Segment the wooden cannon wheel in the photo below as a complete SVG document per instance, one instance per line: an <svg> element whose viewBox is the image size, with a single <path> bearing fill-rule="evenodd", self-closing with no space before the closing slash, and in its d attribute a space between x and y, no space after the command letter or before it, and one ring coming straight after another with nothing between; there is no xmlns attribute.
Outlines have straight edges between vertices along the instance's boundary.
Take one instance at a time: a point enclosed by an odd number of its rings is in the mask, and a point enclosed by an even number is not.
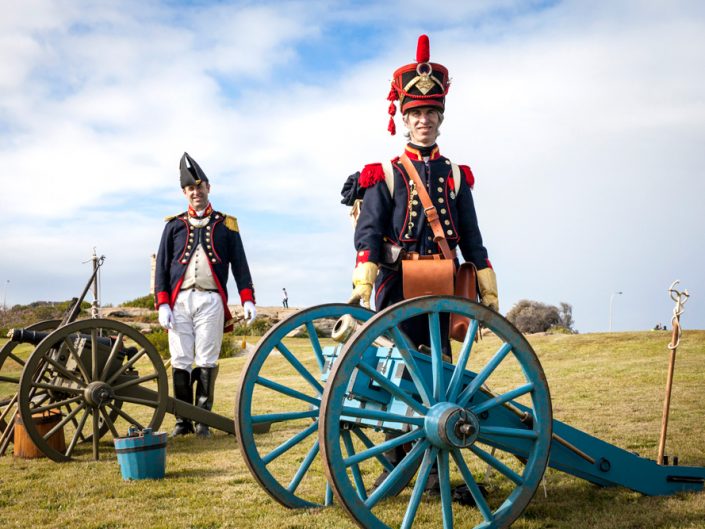
<svg viewBox="0 0 705 529"><path fill-rule="evenodd" d="M303 508L331 504L332 492L320 467L319 446L316 436L321 395L323 391L322 373L327 369L322 347L333 342L317 335L320 320L335 320L345 315L350 315L359 322L367 321L374 313L370 310L345 304L325 304L301 311L275 325L262 338L243 369L236 400L235 419L238 442L241 453L252 474L271 497L288 508ZM295 333L297 329L305 330L306 339L293 350L284 344L284 338ZM256 424L272 423L270 433L254 435ZM268 405L268 399L276 398L276 405Z"/></svg>
<svg viewBox="0 0 705 529"><path fill-rule="evenodd" d="M0 348L0 381L5 389L0 394L0 456L5 454L9 444L13 442L14 419L18 409L17 394L21 372L26 361L15 353L15 348L21 343L10 340ZM60 324L60 320L46 320L29 326L25 329L31 331L50 331L56 329Z"/></svg>
<svg viewBox="0 0 705 529"><path fill-rule="evenodd" d="M337 499L359 525L365 528L414 527L415 520L438 516L444 529L453 528L453 519L461 520L477 528L506 528L521 515L538 487L548 461L552 430L551 401L544 373L532 348L519 331L500 315L480 305L461 298L431 296L402 302L376 314L347 341L329 376L322 399L319 438L325 471ZM355 397L350 380L367 377L408 407L406 414L353 406L350 399ZM369 361L370 347L381 336L391 337L402 358L406 371L397 384L379 374L377 364ZM453 364L444 364L442 358L442 321L447 322L447 314L470 317L471 323ZM399 425L397 435L386 440L371 436L377 444L350 443L345 425L358 420L377 425ZM398 328L412 318L415 325L428 324L431 345L430 357L410 354L412 346ZM382 469L378 456L396 446L403 446L406 454L381 485L373 490L372 484ZM501 341L497 349L471 354L480 325L491 330ZM388 498L387 490L408 479L410 468L416 475L415 484L397 497ZM475 508L453 501L454 486L466 485L465 497L477 504ZM438 472L438 495L429 497L424 491L432 472ZM520 421L516 400L529 412Z"/></svg>
<svg viewBox="0 0 705 529"><path fill-rule="evenodd" d="M168 381L163 361L150 341L138 331L124 323L105 319L92 319L74 322L54 331L41 342L27 360L20 381L18 396L20 414L25 430L38 449L54 461L66 461L72 459L99 459L101 450L113 453L113 445L99 442L103 433L108 431L113 438L125 436L129 426L158 428L166 412L168 397ZM46 433L37 427L32 416L60 414L61 420ZM66 450L58 450L48 441L61 430L66 440ZM90 443L79 443L90 438Z"/></svg>

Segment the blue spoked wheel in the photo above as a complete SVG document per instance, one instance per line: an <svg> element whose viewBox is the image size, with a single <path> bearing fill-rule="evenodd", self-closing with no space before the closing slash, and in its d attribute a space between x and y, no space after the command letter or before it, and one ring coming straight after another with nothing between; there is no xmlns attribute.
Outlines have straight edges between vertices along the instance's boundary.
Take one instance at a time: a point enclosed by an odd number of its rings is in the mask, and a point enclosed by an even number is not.
<svg viewBox="0 0 705 529"><path fill-rule="evenodd" d="M348 340L330 374L322 400L319 437L326 474L338 500L360 526L368 529L393 527L410 528L422 520L441 519L443 529L449 529L462 519L462 526L489 529L506 528L520 516L535 493L547 465L552 434L551 398L542 368L532 348L518 330L498 314L478 304L461 298L432 296L401 302L375 315ZM464 341L453 353L454 363L443 361L442 348L449 313L471 318ZM403 446L403 458L376 489L372 485L382 470L377 455ZM350 447L344 431L351 421L368 425L369 438L377 441L372 447L359 442ZM419 352L400 330L411 325L428 325L429 347ZM407 473L420 464L413 486L392 498L387 492L408 479ZM381 335L393 338L393 352L373 346ZM479 328L487 328L493 332L476 343ZM382 407L367 399L372 395L379 402L386 402L380 391L391 396ZM391 369L380 369L386 359L396 359ZM431 475L437 476L437 486L432 487Z"/></svg>
<svg viewBox="0 0 705 529"><path fill-rule="evenodd" d="M326 480L319 457L319 444L317 435L320 400L324 387L324 374L330 370L331 356L324 356L324 351L339 350L343 347L330 338L331 323L347 314L362 324L375 313L367 309L345 304L325 304L300 311L272 327L260 341L244 367L236 399L235 422L240 451L252 474L271 497L288 508L302 508L329 505L333 497L332 491ZM257 425L271 424L270 432L256 434ZM351 432L346 432L342 437L349 438Z"/></svg>

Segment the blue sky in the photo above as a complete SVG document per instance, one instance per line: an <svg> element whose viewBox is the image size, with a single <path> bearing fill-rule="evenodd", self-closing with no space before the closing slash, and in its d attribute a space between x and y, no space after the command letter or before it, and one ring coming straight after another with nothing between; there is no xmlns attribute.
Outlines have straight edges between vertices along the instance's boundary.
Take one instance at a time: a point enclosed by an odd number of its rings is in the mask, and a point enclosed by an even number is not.
<svg viewBox="0 0 705 529"><path fill-rule="evenodd" d="M238 217L261 305L277 305L284 285L294 307L347 299L354 256L351 227L338 195L345 177L365 165L399 154L404 138L386 133L389 80L394 69L413 60L418 34L430 34L432 59L447 66L453 81L439 143L443 155L473 168L477 181L474 193L482 232L498 277L502 312L521 299L571 303L580 332L607 330L613 292L613 330L646 329L669 321L673 305L666 290L676 278L692 295L682 319L685 328L705 328L705 246L702 241L705 151L705 7L695 2L618 0L611 3L491 1L426 2L152 2L7 0L0 26L0 154L4 192L0 200L5 228L0 235L0 287L8 305L39 300L65 300L79 293L90 271L86 262L94 247L107 257L102 278L102 302L115 304L148 293L150 257L156 250L165 216L185 209L178 185L178 160L187 150L210 176L213 206Z"/></svg>

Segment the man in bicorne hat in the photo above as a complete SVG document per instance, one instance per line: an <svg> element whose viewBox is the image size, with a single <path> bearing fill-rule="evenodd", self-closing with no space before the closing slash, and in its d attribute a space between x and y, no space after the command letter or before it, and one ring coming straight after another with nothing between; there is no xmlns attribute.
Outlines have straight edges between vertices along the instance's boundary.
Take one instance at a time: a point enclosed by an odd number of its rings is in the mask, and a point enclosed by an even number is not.
<svg viewBox="0 0 705 529"><path fill-rule="evenodd" d="M389 132L395 134L394 117L398 101L408 141L403 154L410 160L436 209L445 238L453 255L460 249L463 259L475 264L482 303L495 310L499 309L496 278L479 230L472 193L475 180L469 165L455 165L441 153L436 142L444 116L445 100L450 84L448 70L440 64L431 63L428 36L422 35L418 41L416 62L398 68L394 73L389 97ZM353 206L353 214L364 196L357 220L354 238L357 257L353 275L353 292L349 301L369 307L373 284L375 289L375 308L381 310L404 299L401 270L385 262L384 244L392 244L406 253L415 252L424 257L442 253L428 220L414 183L398 156L389 162L369 164L348 179L343 189L343 203ZM428 326L425 322L413 323L403 329L416 345L429 345ZM386 453L395 465L404 454ZM450 345L444 340L444 354Z"/></svg>
<svg viewBox="0 0 705 529"><path fill-rule="evenodd" d="M188 211L167 218L156 261L155 302L158 308L160 324L168 330L173 379L173 389L175 398L194 405L193 388L195 384L195 405L206 410L212 410L215 382L224 331L233 331L233 319L227 305L228 296L226 287L230 268L232 270L243 306L245 318L251 323L256 315L254 289L236 218L214 210L209 201L210 184L206 175L193 158L184 152L180 162L180 184L188 205ZM209 426L196 422L195 429L190 419L178 416L172 436L194 433L202 437L210 437Z"/></svg>

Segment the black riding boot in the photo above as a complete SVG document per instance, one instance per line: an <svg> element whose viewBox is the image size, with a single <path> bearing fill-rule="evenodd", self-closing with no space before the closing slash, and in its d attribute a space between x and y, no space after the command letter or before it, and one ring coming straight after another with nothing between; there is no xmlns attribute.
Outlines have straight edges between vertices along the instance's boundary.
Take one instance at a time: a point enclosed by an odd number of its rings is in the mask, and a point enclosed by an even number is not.
<svg viewBox="0 0 705 529"><path fill-rule="evenodd" d="M172 368L173 386L174 397L189 404L193 404L193 398L191 380L191 375L187 370ZM176 424L170 436L173 437L194 433L194 428L191 420L182 417L176 416Z"/></svg>
<svg viewBox="0 0 705 529"><path fill-rule="evenodd" d="M193 370L191 379L195 384L195 405L205 410L210 411L213 406L215 382L218 371L218 366L210 368L202 367L198 367ZM206 438L211 437L211 433L207 424L196 422L195 428L195 432L197 436Z"/></svg>

